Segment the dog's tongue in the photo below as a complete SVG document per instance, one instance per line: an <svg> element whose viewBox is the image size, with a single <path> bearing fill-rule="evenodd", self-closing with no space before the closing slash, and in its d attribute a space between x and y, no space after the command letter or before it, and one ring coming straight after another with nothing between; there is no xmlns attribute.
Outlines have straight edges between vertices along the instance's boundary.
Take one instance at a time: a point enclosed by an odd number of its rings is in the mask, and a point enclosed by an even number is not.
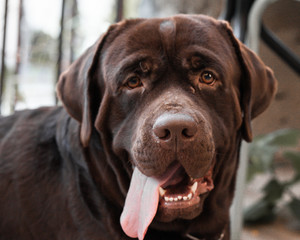
<svg viewBox="0 0 300 240"><path fill-rule="evenodd" d="M159 199L159 187L165 183L171 178L178 168L177 165L169 169L161 178L148 177L141 173L137 167L135 167L131 180L130 186L128 191L120 221L123 231L130 237L135 238L139 237L139 240L143 240L148 228L152 221L156 213L158 207Z"/></svg>

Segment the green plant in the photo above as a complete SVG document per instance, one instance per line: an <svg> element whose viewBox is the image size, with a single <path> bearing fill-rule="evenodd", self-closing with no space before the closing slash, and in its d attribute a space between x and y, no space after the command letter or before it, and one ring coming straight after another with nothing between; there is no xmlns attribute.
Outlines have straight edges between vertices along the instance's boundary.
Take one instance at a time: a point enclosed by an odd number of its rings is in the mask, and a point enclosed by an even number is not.
<svg viewBox="0 0 300 240"><path fill-rule="evenodd" d="M271 133L257 137L256 137L250 147L249 155L250 159L247 178L249 182L257 173L270 173L271 178L263 188L263 197L244 211L244 219L246 223L251 223L268 222L275 219L278 206L278 202L282 199L285 194L288 194L290 200L284 205L289 208L296 218L300 221L300 200L291 189L291 187L300 181L300 152L290 148L298 145L300 137L300 131L293 129L282 129ZM280 154L287 161L291 164L294 170L294 173L290 180L284 182L279 180L276 174L276 170L280 167L276 161L275 154Z"/></svg>

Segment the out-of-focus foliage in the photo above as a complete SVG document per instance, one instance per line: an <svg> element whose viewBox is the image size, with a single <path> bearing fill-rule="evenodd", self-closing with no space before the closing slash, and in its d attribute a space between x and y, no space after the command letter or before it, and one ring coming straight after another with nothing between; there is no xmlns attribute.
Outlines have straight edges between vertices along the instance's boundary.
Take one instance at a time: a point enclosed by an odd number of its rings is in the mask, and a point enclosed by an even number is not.
<svg viewBox="0 0 300 240"><path fill-rule="evenodd" d="M269 222L275 219L278 208L278 202L282 199L285 194L288 194L290 200L284 205L290 209L292 214L300 221L300 201L299 196L292 192L291 187L300 181L300 152L294 150L290 150L290 147L295 147L299 143L300 135L300 131L295 129L283 129L276 131L269 134L256 137L250 147L250 160L248 172L248 181L252 180L255 175L259 173L268 173L272 176L262 190L264 196L258 201L245 210L244 215L244 219L246 223L254 223ZM275 173L278 167L274 155L280 153L284 159L290 163L293 168L294 173L289 180L284 182L280 181Z"/></svg>

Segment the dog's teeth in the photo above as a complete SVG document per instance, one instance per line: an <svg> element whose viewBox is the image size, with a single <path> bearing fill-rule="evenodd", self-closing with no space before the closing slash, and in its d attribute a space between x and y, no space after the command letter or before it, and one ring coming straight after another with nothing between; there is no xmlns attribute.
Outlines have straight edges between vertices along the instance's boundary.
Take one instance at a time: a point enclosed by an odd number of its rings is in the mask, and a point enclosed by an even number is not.
<svg viewBox="0 0 300 240"><path fill-rule="evenodd" d="M166 202L176 202L184 200L183 201L191 200L193 195L193 193L189 193L187 196L183 196L179 195L176 197L169 197L165 196L163 197Z"/></svg>
<svg viewBox="0 0 300 240"><path fill-rule="evenodd" d="M164 196L164 195L166 191L167 190L162 189L164 188L159 187L160 196Z"/></svg>
<svg viewBox="0 0 300 240"><path fill-rule="evenodd" d="M194 194L195 194L196 191L198 186L198 182L196 182L192 185L191 189Z"/></svg>

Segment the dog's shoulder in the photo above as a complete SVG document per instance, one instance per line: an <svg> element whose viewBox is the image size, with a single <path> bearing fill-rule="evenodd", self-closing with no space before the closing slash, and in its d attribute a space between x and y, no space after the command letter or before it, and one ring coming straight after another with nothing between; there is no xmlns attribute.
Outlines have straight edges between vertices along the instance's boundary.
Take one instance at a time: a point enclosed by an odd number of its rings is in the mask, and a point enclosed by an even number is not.
<svg viewBox="0 0 300 240"><path fill-rule="evenodd" d="M0 118L0 131L1 145L7 142L8 139L11 144L16 145L19 141L12 141L12 139L21 141L26 139L29 137L36 137L39 135L43 135L45 130L49 131L54 130L52 125L57 123L57 118L61 115L62 109L61 107L44 107L39 109L18 111L10 116ZM31 142L36 142L37 139L31 139Z"/></svg>
<svg viewBox="0 0 300 240"><path fill-rule="evenodd" d="M35 158L38 156L45 156L45 153L53 152L57 151L56 137L58 125L61 124L62 120L66 115L62 107L48 107L46 108L41 108L33 110L26 110L17 112L10 116L0 118L0 155L2 164L5 162L9 162L14 165L18 165L17 162L21 162L30 161L31 158Z"/></svg>

